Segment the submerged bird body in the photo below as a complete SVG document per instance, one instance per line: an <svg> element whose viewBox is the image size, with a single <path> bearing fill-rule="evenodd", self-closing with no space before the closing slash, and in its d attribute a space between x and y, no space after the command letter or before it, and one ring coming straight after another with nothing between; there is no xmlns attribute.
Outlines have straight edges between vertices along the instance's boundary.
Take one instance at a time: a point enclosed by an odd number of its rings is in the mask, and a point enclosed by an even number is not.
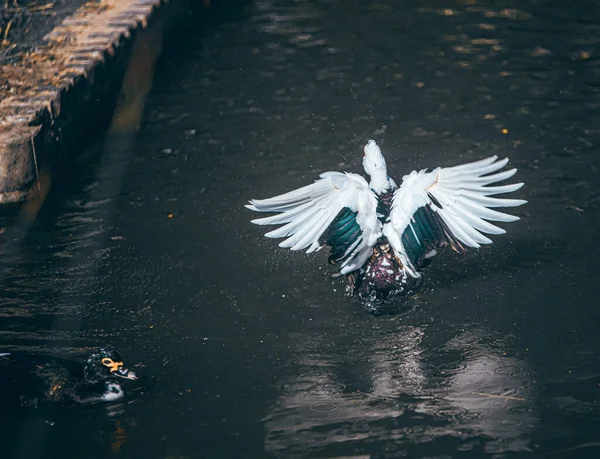
<svg viewBox="0 0 600 459"><path fill-rule="evenodd" d="M136 374L125 367L119 354L113 347L106 347L98 350L87 357L84 363L55 358L38 360L34 363L29 360L27 355L22 357L18 354L4 354L0 360L0 372L3 376L0 380L0 393L3 407L16 402L23 406L36 407L47 404L92 404L119 400L126 394L122 382L126 380L137 380Z"/></svg>
<svg viewBox="0 0 600 459"><path fill-rule="evenodd" d="M518 190L523 183L495 186L489 186L513 176L517 169L498 172L507 164L508 159L498 161L496 156L454 167L414 171L404 177L400 188L387 174L386 163L376 142L371 139L364 148L363 168L371 178L370 184L358 174L331 172L324 173L312 184L270 199L251 201L247 208L260 212L277 212L277 215L253 220L258 225L284 224L265 236L272 238L286 237L280 246L296 250L307 249L310 254L326 245L331 248L330 262L340 265L340 275L346 275L353 293L363 298L385 298L391 295L414 293L422 282L422 270L436 253L447 246L458 252L465 251L465 246L474 248L493 242L482 233L501 235L504 231L489 221L510 222L519 218L491 209L499 207L513 207L525 204L524 200L497 198L493 196Z"/></svg>
<svg viewBox="0 0 600 459"><path fill-rule="evenodd" d="M409 275L400 262L394 255L389 244L385 238L381 238L373 249L373 254L361 268L353 275L348 275L349 285L353 292L363 298L369 298L374 296L378 298L385 298L394 294L409 294L415 291L419 286L421 282L421 278L415 278Z"/></svg>

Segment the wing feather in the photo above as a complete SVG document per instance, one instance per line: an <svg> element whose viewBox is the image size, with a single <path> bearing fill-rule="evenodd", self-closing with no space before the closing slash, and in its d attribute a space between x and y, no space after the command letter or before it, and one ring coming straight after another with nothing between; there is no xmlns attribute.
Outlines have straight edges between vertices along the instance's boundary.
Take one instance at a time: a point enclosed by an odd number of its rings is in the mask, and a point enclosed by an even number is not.
<svg viewBox="0 0 600 459"><path fill-rule="evenodd" d="M277 215L252 220L254 224L263 225L282 224L284 225L264 235L270 238L286 238L278 246L295 250L307 249L307 253L319 250L324 243L332 247L332 259L341 264L340 273L345 274L360 268L372 252L372 248L381 235L381 223L377 217L377 197L370 189L364 178L356 174L333 172L326 172L314 183L272 198L261 200L251 200L246 207L251 210L259 212L278 212Z"/></svg>
<svg viewBox="0 0 600 459"><path fill-rule="evenodd" d="M404 177L401 187L395 193L390 214L390 221L383 226L382 233L386 236L395 252L412 276L420 277L419 270L424 260L434 255L436 250L449 245L458 251L463 251L465 246L476 248L483 244L491 244L492 240L484 234L504 234L505 230L489 222L515 222L519 217L492 209L494 208L519 206L527 202L519 199L496 198L491 196L516 191L522 187L523 183L489 186L510 178L516 173L517 169L501 171L508 163L508 158L498 160L497 155L471 163L447 168L438 168L429 172L425 170L415 171Z"/></svg>

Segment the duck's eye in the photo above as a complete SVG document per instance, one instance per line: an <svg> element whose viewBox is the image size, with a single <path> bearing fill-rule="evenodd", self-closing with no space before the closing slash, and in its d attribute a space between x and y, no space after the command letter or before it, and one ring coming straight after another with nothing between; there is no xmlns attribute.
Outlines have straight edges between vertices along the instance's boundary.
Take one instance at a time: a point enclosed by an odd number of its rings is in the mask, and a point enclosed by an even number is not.
<svg viewBox="0 0 600 459"><path fill-rule="evenodd" d="M116 362L109 358L103 358L101 362L105 366L109 368L111 373L118 371L119 367L123 366L123 362Z"/></svg>

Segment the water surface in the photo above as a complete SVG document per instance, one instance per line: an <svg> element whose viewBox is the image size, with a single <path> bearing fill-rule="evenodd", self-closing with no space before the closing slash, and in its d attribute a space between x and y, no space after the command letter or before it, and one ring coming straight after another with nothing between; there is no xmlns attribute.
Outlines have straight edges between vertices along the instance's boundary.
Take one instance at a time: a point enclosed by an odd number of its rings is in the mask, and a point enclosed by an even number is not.
<svg viewBox="0 0 600 459"><path fill-rule="evenodd" d="M283 2L256 0L232 16L208 23L186 42L166 46L133 150L114 148L90 157L56 185L35 222L26 230L10 231L17 223L7 219L2 264L3 298L0 311L0 349L16 354L0 362L4 379L16 358L32 363L55 356L78 360L94 347L110 343L118 347L142 377L120 404L82 408L14 409L0 415L12 457L111 458L285 458L510 457L528 454L544 457L596 457L599 448L600 347L597 274L600 188L598 184L599 7L595 2L515 1L418 2L315 0ZM331 279L326 252L310 255L281 250L248 220L255 217L242 206L250 198L265 198L309 183L325 170L361 171L362 146L371 137L381 145L395 180L416 168L454 165L494 154L509 156L525 186L518 194L530 203L516 211L522 218L492 245L464 256L440 254L428 270L425 285L396 315L373 316L344 294L344 281Z"/></svg>

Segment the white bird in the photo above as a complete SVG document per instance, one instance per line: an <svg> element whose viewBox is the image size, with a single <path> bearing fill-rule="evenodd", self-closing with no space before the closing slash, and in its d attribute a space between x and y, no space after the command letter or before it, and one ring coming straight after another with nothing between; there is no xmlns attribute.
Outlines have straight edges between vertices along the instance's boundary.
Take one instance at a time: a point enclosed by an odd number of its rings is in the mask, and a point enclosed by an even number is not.
<svg viewBox="0 0 600 459"><path fill-rule="evenodd" d="M526 200L491 197L500 194L514 192L522 187L523 183L490 186L515 175L517 168L500 172L508 162L508 158L500 160L495 156L459 166L416 171L404 176L400 187L388 176L386 163L379 147L374 140L369 140L364 148L363 167L371 179L370 184L361 176L353 173L325 172L312 184L269 199L249 201L247 208L259 212L277 212L277 215L251 220L258 225L284 224L264 236L271 238L287 238L278 246L311 253L327 245L331 248L330 261L340 265L340 275L347 275L354 294L364 298L386 298L391 294L412 294L421 284L422 270L439 249L448 246L461 253L466 247L479 248L481 244L492 244L491 240L483 234L493 235L504 234L505 230L489 222L513 222L520 218L491 209L501 207L514 207L526 204Z"/></svg>

